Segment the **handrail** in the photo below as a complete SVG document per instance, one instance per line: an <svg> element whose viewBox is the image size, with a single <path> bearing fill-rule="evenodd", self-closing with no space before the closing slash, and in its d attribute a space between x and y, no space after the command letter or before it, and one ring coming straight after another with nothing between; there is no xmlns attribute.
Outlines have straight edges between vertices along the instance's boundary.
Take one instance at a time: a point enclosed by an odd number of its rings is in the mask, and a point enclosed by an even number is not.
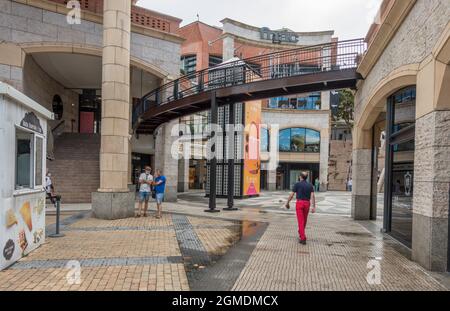
<svg viewBox="0 0 450 311"><path fill-rule="evenodd" d="M137 127L140 116L152 108L157 107L182 98L213 90L260 81L277 79L316 73L320 72L356 68L363 54L366 50L366 44L363 38L358 39L327 43L275 52L220 64L181 77L159 87L144 95L140 102L133 110L133 128Z"/></svg>
<svg viewBox="0 0 450 311"><path fill-rule="evenodd" d="M65 120L63 120L57 124L52 130L52 133L55 133L61 126L65 124Z"/></svg>

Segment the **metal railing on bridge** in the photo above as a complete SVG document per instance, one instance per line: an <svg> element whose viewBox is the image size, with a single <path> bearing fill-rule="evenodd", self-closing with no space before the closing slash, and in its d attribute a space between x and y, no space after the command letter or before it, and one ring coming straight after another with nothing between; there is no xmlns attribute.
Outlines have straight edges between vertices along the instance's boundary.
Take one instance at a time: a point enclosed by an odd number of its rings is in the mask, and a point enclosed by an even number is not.
<svg viewBox="0 0 450 311"><path fill-rule="evenodd" d="M236 58L215 66L183 76L160 87L145 95L133 110L133 125L136 125L141 115L151 109L177 100L208 91L265 80L271 80L328 71L333 71L356 68L366 48L366 44L363 39L356 39L291 49L244 59Z"/></svg>

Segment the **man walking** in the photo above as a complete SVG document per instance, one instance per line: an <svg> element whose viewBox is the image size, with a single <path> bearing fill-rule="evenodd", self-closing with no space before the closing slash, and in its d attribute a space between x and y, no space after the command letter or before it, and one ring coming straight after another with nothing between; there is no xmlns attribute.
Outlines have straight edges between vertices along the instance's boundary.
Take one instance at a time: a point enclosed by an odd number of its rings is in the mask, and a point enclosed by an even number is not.
<svg viewBox="0 0 450 311"><path fill-rule="evenodd" d="M144 172L140 175L139 180L140 187L139 196L139 208L138 213L136 217L147 217L148 203L150 198L151 192L151 187L150 187L153 181L153 177L151 174L151 168L150 166L146 166ZM142 209L144 202L145 203L144 212L142 216Z"/></svg>
<svg viewBox="0 0 450 311"><path fill-rule="evenodd" d="M295 184L290 195L287 203L286 208L290 208L290 204L295 194L297 199L296 208L297 217L299 230L300 244L306 245L307 238L305 232L308 216L310 210L311 202L313 207L312 209L312 213L315 213L316 209L315 194L313 185L308 182L308 174L305 172L303 172L300 177L300 181Z"/></svg>
<svg viewBox="0 0 450 311"><path fill-rule="evenodd" d="M157 213L156 218L159 219L162 217L162 202L164 201L164 197L166 181L166 177L162 175L162 173L160 169L156 170L156 177L154 183L153 182L155 193L156 193Z"/></svg>

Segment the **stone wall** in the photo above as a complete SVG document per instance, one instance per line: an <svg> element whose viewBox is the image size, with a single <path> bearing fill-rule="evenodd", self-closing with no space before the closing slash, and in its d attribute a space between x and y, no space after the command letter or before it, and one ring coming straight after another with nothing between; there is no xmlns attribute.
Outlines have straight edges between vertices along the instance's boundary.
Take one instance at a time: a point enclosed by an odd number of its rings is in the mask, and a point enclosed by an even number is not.
<svg viewBox="0 0 450 311"><path fill-rule="evenodd" d="M0 81L6 83L19 90L19 91L23 91L23 72L21 67L15 66L8 64L0 64Z"/></svg>
<svg viewBox="0 0 450 311"><path fill-rule="evenodd" d="M174 120L169 123L167 123L160 127L157 131L155 147L155 157L154 170L158 169L162 171L162 173L167 179L166 184L165 201L170 202L176 202L178 189L178 159L175 159L172 155L172 147L176 150L178 150L178 144L176 141L176 137L172 137L171 132L173 127L178 125L179 120Z"/></svg>
<svg viewBox="0 0 450 311"><path fill-rule="evenodd" d="M348 178L351 177L352 148L353 145L351 141L335 140L330 140L329 173L328 183L329 182L328 190L335 191L346 191Z"/></svg>
<svg viewBox="0 0 450 311"><path fill-rule="evenodd" d="M78 113L79 97L78 93L67 89L48 75L35 61L32 56L27 56L25 60L23 71L23 79L24 93L50 111L53 110L52 104L54 95L58 95L61 97L63 104L63 115L61 121L65 120L65 132L72 132L72 120L74 120L73 125L73 132L78 132ZM57 125L60 121L56 120L51 122L53 126Z"/></svg>
<svg viewBox="0 0 450 311"><path fill-rule="evenodd" d="M90 46L102 48L103 38L103 26L102 24L84 20L80 24L69 25L66 20L66 15L53 12L8 0L0 0L0 41L12 42L17 44L24 43L42 42L61 43L72 43L84 46ZM180 45L181 44L135 33L131 33L131 56L135 57L156 66L172 75L176 76L179 74L180 62Z"/></svg>
<svg viewBox="0 0 450 311"><path fill-rule="evenodd" d="M428 269L436 271L444 271L448 269L447 265L449 228L449 218L450 199L449 195L450 189L450 110L445 111L434 111L416 120L416 137L414 187L413 210L414 210L413 223L413 259L419 262Z"/></svg>
<svg viewBox="0 0 450 311"><path fill-rule="evenodd" d="M369 75L365 78L364 83L359 89L355 107L356 119L358 120L366 105L372 92L380 81L388 76L395 69L405 65L419 63L425 59L430 54L432 50L446 26L450 15L450 1L446 0L418 0L411 11L373 68Z"/></svg>

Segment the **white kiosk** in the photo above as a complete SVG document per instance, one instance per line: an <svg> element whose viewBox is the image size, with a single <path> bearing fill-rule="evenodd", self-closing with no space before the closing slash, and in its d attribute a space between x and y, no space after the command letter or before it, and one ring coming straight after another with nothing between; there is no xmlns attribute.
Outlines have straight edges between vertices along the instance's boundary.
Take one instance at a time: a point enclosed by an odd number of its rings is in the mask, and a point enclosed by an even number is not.
<svg viewBox="0 0 450 311"><path fill-rule="evenodd" d="M45 239L45 193L44 189L46 164L47 120L53 119L53 114L42 106L7 84L0 82L0 255L0 270L9 266L41 245Z"/></svg>

